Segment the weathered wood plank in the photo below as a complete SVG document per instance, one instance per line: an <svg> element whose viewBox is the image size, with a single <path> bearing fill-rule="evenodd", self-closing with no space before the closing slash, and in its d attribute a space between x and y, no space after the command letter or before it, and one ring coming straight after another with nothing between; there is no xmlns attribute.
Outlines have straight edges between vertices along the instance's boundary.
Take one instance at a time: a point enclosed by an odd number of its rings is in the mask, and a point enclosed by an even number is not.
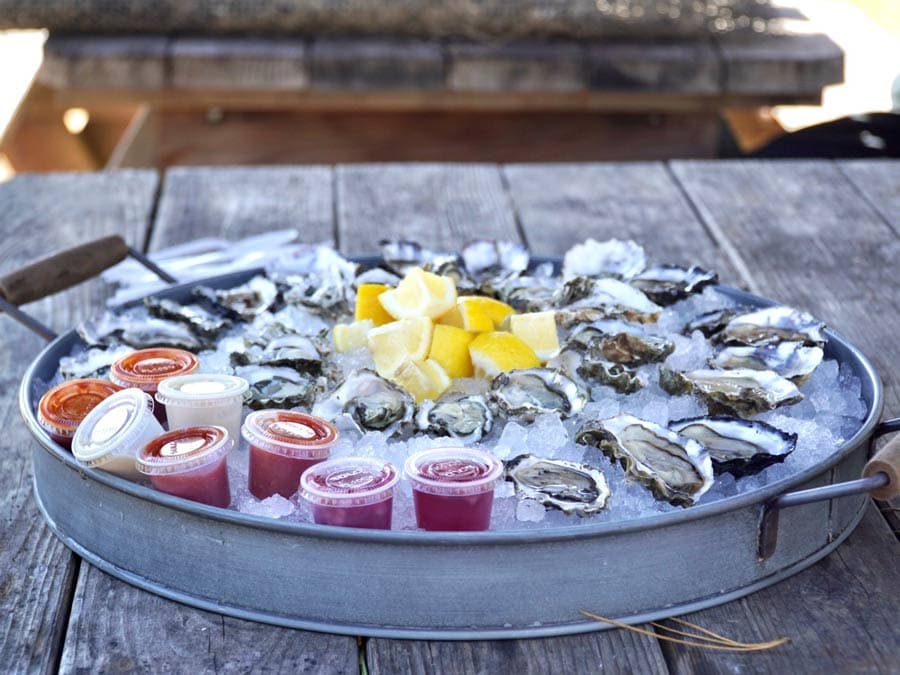
<svg viewBox="0 0 900 675"><path fill-rule="evenodd" d="M448 48L448 66L447 87L453 90L466 91L578 91L586 89L588 83L586 49L577 43L521 43L502 46L482 44L451 44Z"/></svg>
<svg viewBox="0 0 900 675"><path fill-rule="evenodd" d="M262 625L198 610L145 593L84 564L75 595L62 664L63 672L83 669L127 672L146 669L167 672L205 672L211 670L231 672L284 671L289 672L357 672L358 650L354 638L323 635ZM305 241L331 240L333 231L330 168L301 167L262 169L175 169L166 176L150 249L203 237L237 238L278 228L296 227Z"/></svg>
<svg viewBox="0 0 900 675"><path fill-rule="evenodd" d="M872 160L839 161L838 167L856 187L885 221L890 224L896 233L900 236L900 162L894 161Z"/></svg>
<svg viewBox="0 0 900 675"><path fill-rule="evenodd" d="M234 38L223 40L210 37L174 38L169 49L171 86L176 88L266 90L295 90L307 87L310 79L306 58L306 40L298 38Z"/></svg>
<svg viewBox="0 0 900 675"><path fill-rule="evenodd" d="M44 61L37 77L42 83L57 89L63 89L71 87L84 88L141 89L151 90L162 88L166 83L166 57L168 49L168 38L161 36L104 37L73 35L52 35L45 44Z"/></svg>
<svg viewBox="0 0 900 675"><path fill-rule="evenodd" d="M519 239L514 217L497 168L489 165L380 164L337 167L338 222L339 240L342 251L348 254L377 254L379 240L397 238L411 239L440 250L455 251L471 240L480 238Z"/></svg>
<svg viewBox="0 0 900 675"><path fill-rule="evenodd" d="M561 255L573 245L590 237L600 240L612 238L635 240L644 246L651 257L662 262L703 265L719 272L723 283L736 284L741 282L726 257L693 214L686 200L661 163L612 164L510 165L503 168L518 216L531 250L546 255Z"/></svg>
<svg viewBox="0 0 900 675"><path fill-rule="evenodd" d="M337 180L339 240L345 253L371 253L377 251L377 243L380 238L401 237L414 239L429 247L452 251L473 238L520 240L509 198L497 167L482 165L389 165L385 166L339 167ZM373 673L416 672L545 672L558 669L568 672L588 672L602 667L635 672L666 672L660 651L654 639L613 632L544 640L478 642L474 643L454 642L370 640L367 645L368 666Z"/></svg>
<svg viewBox="0 0 900 675"><path fill-rule="evenodd" d="M234 239L285 228L297 228L305 241L333 241L334 233L331 194L332 170L325 167L245 167L241 168L173 168L166 174L151 242L151 250L203 237Z"/></svg>
<svg viewBox="0 0 900 675"><path fill-rule="evenodd" d="M728 251L753 290L807 310L827 321L870 356L885 380L887 415L900 410L900 389L893 364L898 361L895 272L890 265L900 249L898 237L831 162L743 162L725 163L673 162L673 171L711 230ZM756 672L894 672L898 669L896 615L897 558L900 548L885 522L870 511L852 538L830 556L802 574L740 601L687 616L687 620L733 635L746 628L745 639L768 639L784 635L793 639L790 645L760 655L723 655L667 645L668 663L678 672L737 671L751 667Z"/></svg>
<svg viewBox="0 0 900 675"><path fill-rule="evenodd" d="M589 80L591 89L634 91L638 90L692 94L720 94L722 77L720 58L707 41L693 41L646 43L611 42L592 45L588 50Z"/></svg>
<svg viewBox="0 0 900 675"><path fill-rule="evenodd" d="M26 368L45 342L5 316L1 318L6 349L0 350L0 367L4 374L0 397L0 424L4 430L0 459L0 594L0 668L6 672L52 672L60 653L77 560L44 526L32 496L31 452L34 442L20 420L17 402L18 386ZM158 176L149 170L91 174L22 175L0 186L0 215L4 236L0 242L0 257L3 273L62 249L111 233L121 234L130 244L141 245L153 201ZM60 332L97 311L107 293L100 281L92 281L28 306L25 310Z"/></svg>
<svg viewBox="0 0 900 675"><path fill-rule="evenodd" d="M403 89L426 90L443 88L445 80L443 53L439 44L434 42L388 40L381 38L322 38L315 41L311 49L311 66L313 74L313 86L318 89L335 90L380 90Z"/></svg>

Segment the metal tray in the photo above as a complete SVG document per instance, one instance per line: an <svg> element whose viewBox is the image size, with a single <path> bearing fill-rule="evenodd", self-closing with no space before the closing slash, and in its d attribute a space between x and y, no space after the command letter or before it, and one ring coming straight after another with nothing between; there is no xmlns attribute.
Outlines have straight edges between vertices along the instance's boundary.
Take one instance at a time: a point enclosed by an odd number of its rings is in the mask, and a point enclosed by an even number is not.
<svg viewBox="0 0 900 675"><path fill-rule="evenodd" d="M582 609L632 624L698 610L730 601L777 582L808 567L836 548L859 522L868 496L861 493L810 503L786 492L842 483L860 478L871 438L897 423L878 426L883 404L881 382L869 361L845 339L829 330L826 356L848 365L860 379L868 413L857 432L822 463L758 490L688 509L627 521L541 530L462 533L363 530L276 521L180 500L100 471L84 468L49 438L36 421L37 382L48 381L79 338L73 329L51 342L31 364L20 386L20 410L36 441L33 451L35 497L48 526L69 548L99 568L137 587L196 607L267 623L333 633L401 638L486 639L550 636L608 629L609 625L584 618ZM209 279L202 283L223 288L243 283L260 270ZM774 303L735 289L719 289L747 305L766 306ZM183 301L195 283L173 287L157 295Z"/></svg>

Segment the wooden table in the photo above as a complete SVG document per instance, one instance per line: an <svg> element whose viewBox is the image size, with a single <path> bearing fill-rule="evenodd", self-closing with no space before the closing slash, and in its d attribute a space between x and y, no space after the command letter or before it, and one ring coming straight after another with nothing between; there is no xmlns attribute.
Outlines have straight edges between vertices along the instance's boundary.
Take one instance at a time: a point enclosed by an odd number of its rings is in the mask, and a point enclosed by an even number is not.
<svg viewBox="0 0 900 675"><path fill-rule="evenodd" d="M871 358L886 384L885 417L900 416L900 270L900 162L693 162L565 165L366 165L323 167L172 169L164 176L146 170L87 174L23 175L0 187L2 272L55 250L114 231L148 251L202 236L240 237L277 228L296 226L306 241L332 240L348 255L374 252L378 238L405 236L448 251L474 236L524 240L538 254L559 254L583 238L632 237L642 242L654 258L717 268L723 281L813 312L851 340ZM687 616L688 620L740 640L792 639L789 644L764 653L740 654L695 650L619 630L551 639L463 643L358 639L267 626L188 608L134 588L82 562L49 533L38 513L31 494L31 438L19 420L15 391L26 367L42 346L41 340L8 319L3 319L0 466L0 671L325 672L495 672L708 672L900 672L898 520L874 503L853 535L826 559L786 581L738 601ZM60 332L99 309L107 291L97 280L27 308ZM583 583L630 583L638 580L596 578Z"/></svg>

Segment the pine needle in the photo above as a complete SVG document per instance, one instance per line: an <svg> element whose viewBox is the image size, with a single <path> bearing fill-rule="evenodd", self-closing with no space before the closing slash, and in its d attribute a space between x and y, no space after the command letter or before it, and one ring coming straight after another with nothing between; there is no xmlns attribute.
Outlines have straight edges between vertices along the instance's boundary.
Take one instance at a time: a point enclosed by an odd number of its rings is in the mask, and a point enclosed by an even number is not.
<svg viewBox="0 0 900 675"><path fill-rule="evenodd" d="M788 643L789 638L781 638L767 642L753 643L738 642L686 621L675 618L675 622L698 631L698 633L690 633L656 623L650 625L671 633L684 636L691 639L682 639L630 625L589 612L585 610L580 610L583 615L594 620L606 623L635 633L681 645L717 651L740 652L751 652L767 650Z"/></svg>

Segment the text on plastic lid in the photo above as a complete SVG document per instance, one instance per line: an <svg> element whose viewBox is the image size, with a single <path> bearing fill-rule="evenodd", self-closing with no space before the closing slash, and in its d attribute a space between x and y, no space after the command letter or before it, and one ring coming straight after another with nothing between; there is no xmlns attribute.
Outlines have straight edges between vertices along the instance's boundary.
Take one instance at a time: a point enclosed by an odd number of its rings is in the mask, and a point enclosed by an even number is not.
<svg viewBox="0 0 900 675"><path fill-rule="evenodd" d="M279 420L271 424L268 429L271 433L286 437L307 440L311 440L320 436L319 432L311 426L302 422L283 421Z"/></svg>
<svg viewBox="0 0 900 675"><path fill-rule="evenodd" d="M90 433L90 442L100 444L106 443L114 437L122 432L133 413L134 407L132 401L126 400L113 405L96 423Z"/></svg>

